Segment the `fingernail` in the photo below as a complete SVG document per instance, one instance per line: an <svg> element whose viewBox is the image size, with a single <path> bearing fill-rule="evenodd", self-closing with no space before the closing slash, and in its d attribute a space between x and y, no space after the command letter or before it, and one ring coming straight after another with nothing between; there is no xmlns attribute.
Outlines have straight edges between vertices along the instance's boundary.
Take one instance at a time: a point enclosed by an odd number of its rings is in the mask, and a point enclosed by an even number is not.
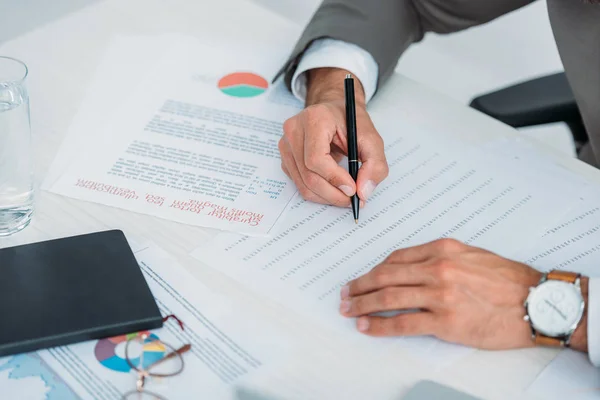
<svg viewBox="0 0 600 400"><path fill-rule="evenodd" d="M345 314L349 312L351 307L351 301L349 300L343 300L340 305L340 312Z"/></svg>
<svg viewBox="0 0 600 400"><path fill-rule="evenodd" d="M369 180L363 185L362 192L364 199L362 200L367 200L372 194L376 187L376 183L371 180Z"/></svg>
<svg viewBox="0 0 600 400"><path fill-rule="evenodd" d="M349 197L353 195L354 193L353 189L349 186L345 185L340 185L338 188L347 196Z"/></svg>
<svg viewBox="0 0 600 400"><path fill-rule="evenodd" d="M357 329L361 332L365 332L369 327L369 322L367 318L363 317L362 317L357 320Z"/></svg>
<svg viewBox="0 0 600 400"><path fill-rule="evenodd" d="M349 292L350 290L348 285L344 285L341 289L341 298L343 299L347 299L351 296L349 296Z"/></svg>

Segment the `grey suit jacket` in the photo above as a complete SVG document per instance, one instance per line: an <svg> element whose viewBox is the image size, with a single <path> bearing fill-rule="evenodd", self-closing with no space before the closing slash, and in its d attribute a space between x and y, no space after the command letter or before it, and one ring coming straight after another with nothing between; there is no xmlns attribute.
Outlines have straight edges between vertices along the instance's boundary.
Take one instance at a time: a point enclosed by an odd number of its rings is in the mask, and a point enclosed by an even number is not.
<svg viewBox="0 0 600 400"><path fill-rule="evenodd" d="M301 56L308 46L316 39L329 37L353 43L368 51L379 64L379 86L392 74L400 56L411 44L420 41L426 32L451 33L481 24L528 4L534 0L324 0L303 33L284 69L288 86ZM568 79L576 97L591 143L581 151L580 157L586 162L598 166L600 159L600 4L593 4L588 0L547 0L551 24Z"/></svg>

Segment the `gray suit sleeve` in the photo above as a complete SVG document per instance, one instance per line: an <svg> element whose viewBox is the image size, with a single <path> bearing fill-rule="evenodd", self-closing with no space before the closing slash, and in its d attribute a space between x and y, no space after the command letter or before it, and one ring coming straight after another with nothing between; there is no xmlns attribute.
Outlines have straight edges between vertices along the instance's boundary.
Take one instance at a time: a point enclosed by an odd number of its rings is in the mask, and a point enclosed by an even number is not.
<svg viewBox="0 0 600 400"><path fill-rule="evenodd" d="M275 79L284 72L286 83L289 87L300 58L313 41L322 38L332 38L355 44L367 51L373 56L379 67L379 77L378 86L392 74L400 56L411 44L420 41L426 32L449 33L458 31L487 22L497 17L530 3L535 0L324 0L305 29L287 62Z"/></svg>

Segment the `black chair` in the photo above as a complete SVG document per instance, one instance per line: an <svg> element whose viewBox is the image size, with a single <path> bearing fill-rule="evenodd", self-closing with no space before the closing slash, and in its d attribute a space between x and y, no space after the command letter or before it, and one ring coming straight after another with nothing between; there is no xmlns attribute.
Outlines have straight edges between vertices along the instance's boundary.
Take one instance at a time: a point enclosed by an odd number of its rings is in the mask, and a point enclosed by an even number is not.
<svg viewBox="0 0 600 400"><path fill-rule="evenodd" d="M577 151L589 140L570 86L564 73L557 73L518 84L476 97L470 104L471 107L513 127L518 128L564 121L570 129L574 139Z"/></svg>

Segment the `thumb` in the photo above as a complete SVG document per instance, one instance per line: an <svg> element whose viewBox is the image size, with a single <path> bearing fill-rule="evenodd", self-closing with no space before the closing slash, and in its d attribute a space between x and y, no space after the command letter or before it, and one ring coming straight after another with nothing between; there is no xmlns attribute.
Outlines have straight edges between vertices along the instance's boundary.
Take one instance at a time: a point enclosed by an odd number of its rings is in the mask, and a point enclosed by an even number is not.
<svg viewBox="0 0 600 400"><path fill-rule="evenodd" d="M385 179L389 173L389 169L384 151L384 142L376 132L359 143L359 157L362 162L357 179L357 187L358 195L361 200L367 201L372 195L377 185Z"/></svg>

